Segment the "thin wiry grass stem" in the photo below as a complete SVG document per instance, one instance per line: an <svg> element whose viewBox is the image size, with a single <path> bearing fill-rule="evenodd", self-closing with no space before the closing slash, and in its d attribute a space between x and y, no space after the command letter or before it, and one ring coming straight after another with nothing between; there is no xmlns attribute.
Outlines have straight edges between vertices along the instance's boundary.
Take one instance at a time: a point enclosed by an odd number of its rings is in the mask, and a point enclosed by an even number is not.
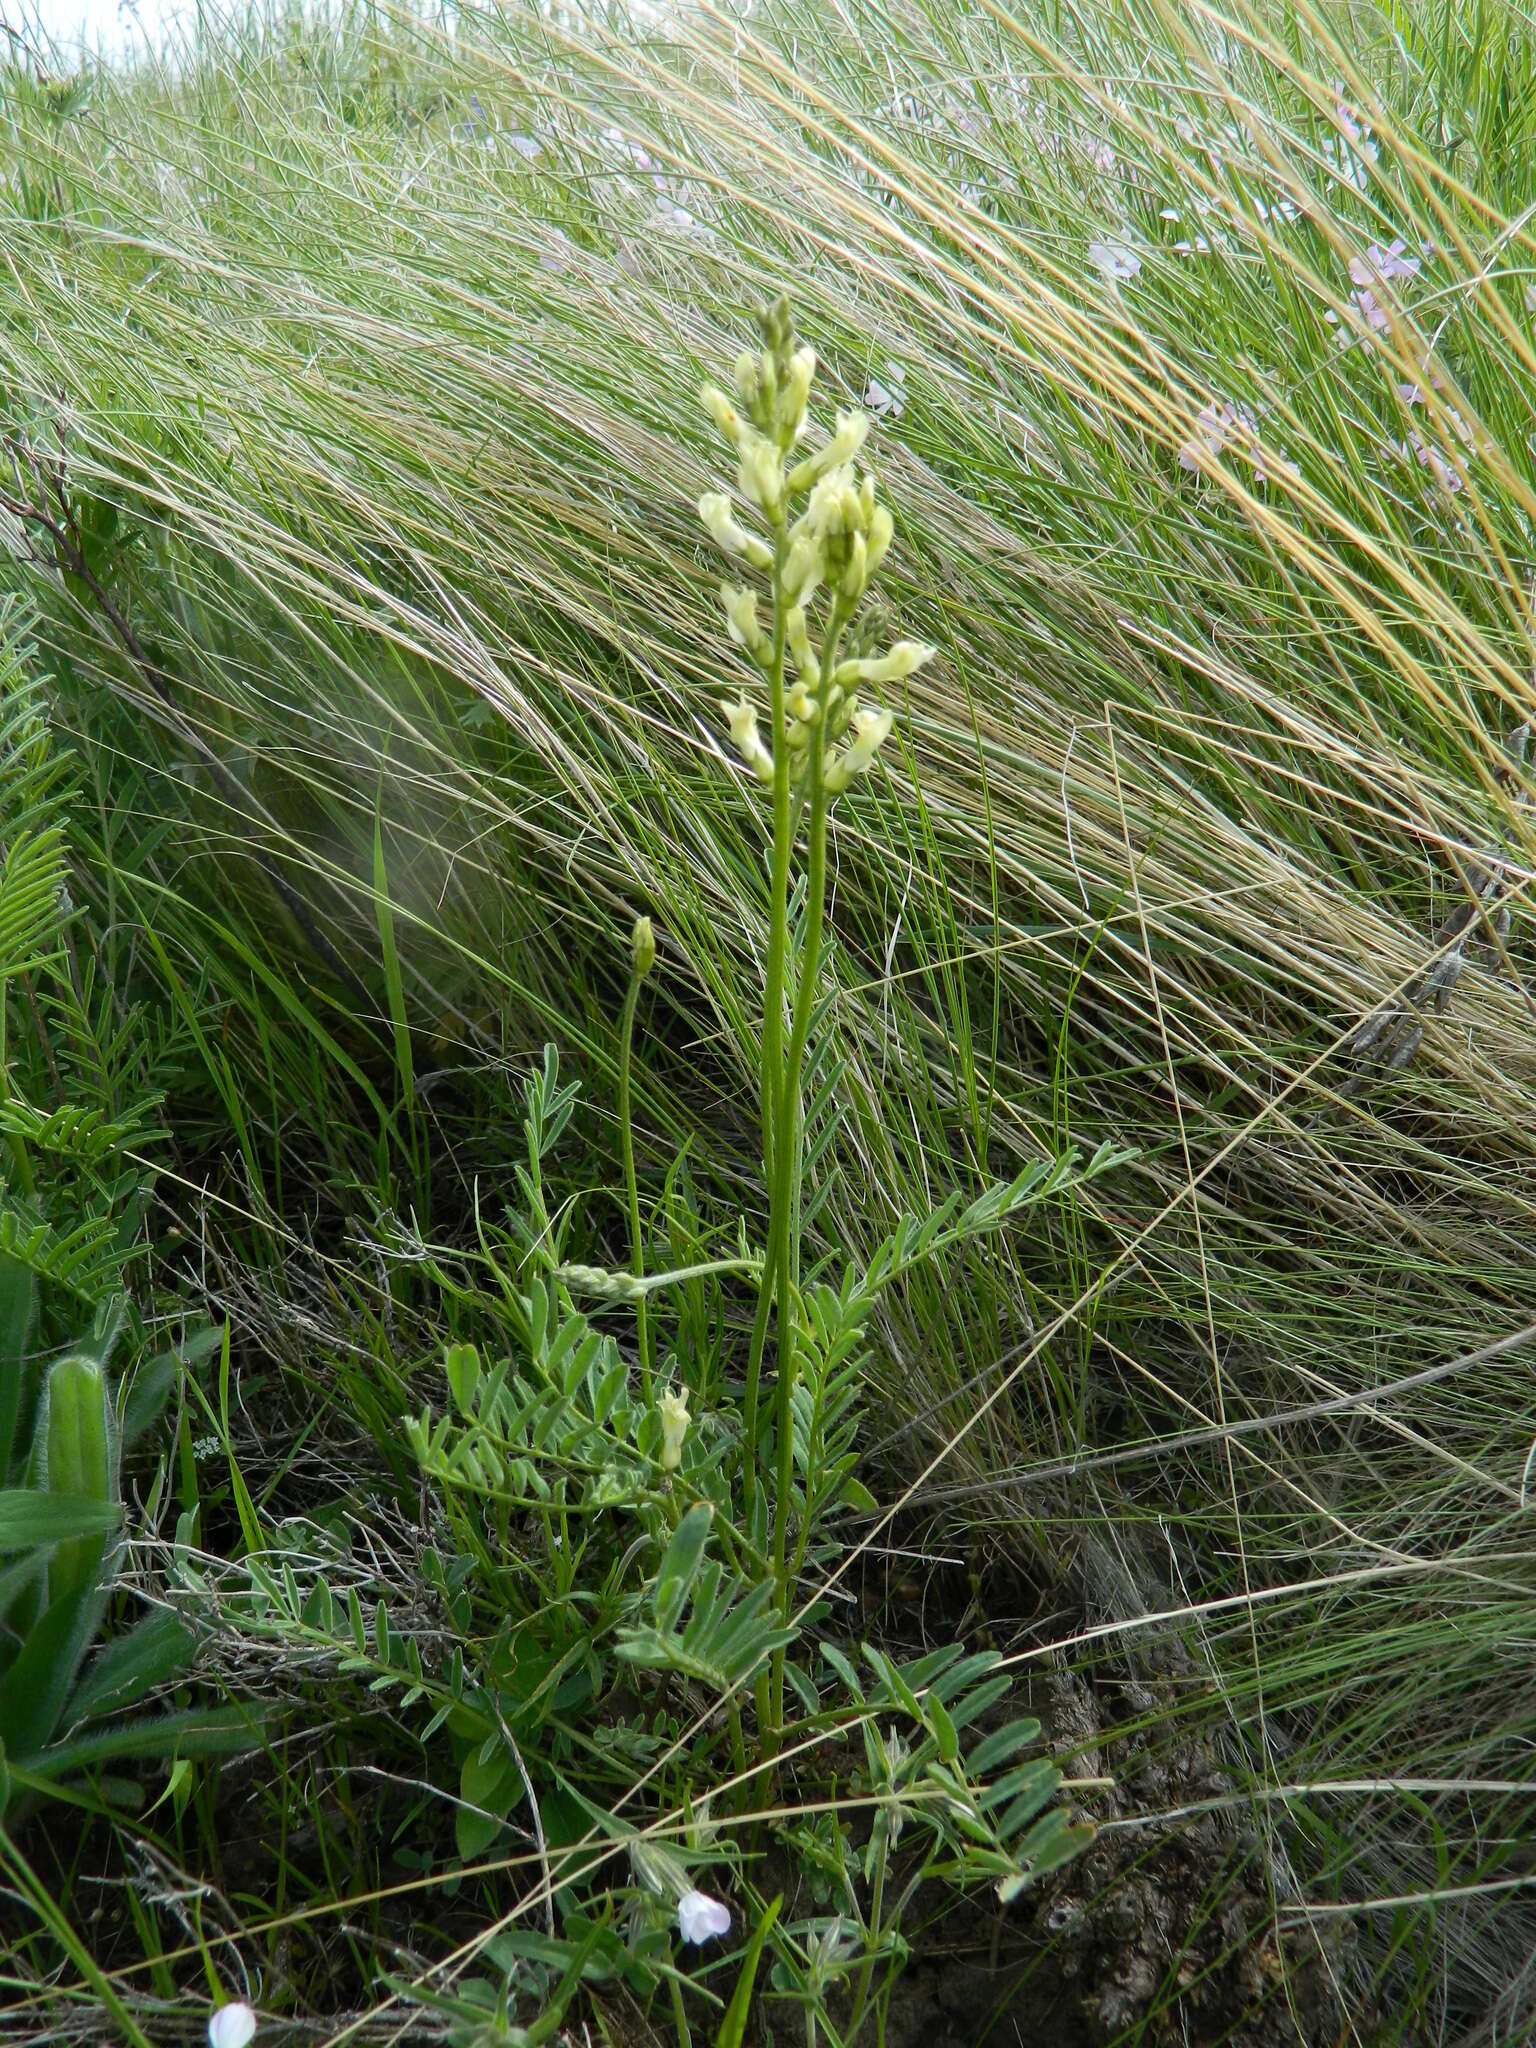
<svg viewBox="0 0 1536 2048"><path fill-rule="evenodd" d="M631 1075L634 1020L644 972L637 961L632 967L621 1015L618 1078L618 1115L631 1241L631 1271L636 1280L645 1278L644 1243L635 1162L631 1110ZM653 1358L646 1297L642 1295L637 1304L637 1323L643 1397L648 1407L653 1398Z"/></svg>

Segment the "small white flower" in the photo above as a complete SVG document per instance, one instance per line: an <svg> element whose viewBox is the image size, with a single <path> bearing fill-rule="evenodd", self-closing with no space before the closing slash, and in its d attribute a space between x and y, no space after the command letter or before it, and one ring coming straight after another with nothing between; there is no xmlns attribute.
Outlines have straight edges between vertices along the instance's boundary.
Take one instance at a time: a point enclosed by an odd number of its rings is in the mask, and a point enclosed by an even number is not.
<svg viewBox="0 0 1536 2048"><path fill-rule="evenodd" d="M1406 244L1402 237L1396 237L1387 247L1377 244L1370 245L1364 259L1352 256L1348 265L1351 278L1357 285L1366 286L1378 280L1406 279L1417 275L1421 268L1421 258L1406 254Z"/></svg>
<svg viewBox="0 0 1536 2048"><path fill-rule="evenodd" d="M555 274L563 273L569 266L573 255L573 244L559 227L544 227L541 231L545 238L545 246L540 250L539 262L542 269Z"/></svg>
<svg viewBox="0 0 1536 2048"><path fill-rule="evenodd" d="M656 217L663 225L683 233L704 233L702 225L690 211L675 201L665 196L659 196L656 202Z"/></svg>
<svg viewBox="0 0 1536 2048"><path fill-rule="evenodd" d="M711 1938L728 1934L731 1926L730 1912L724 1904L697 1890L689 1890L680 1898L677 1911L679 1931L684 1941L693 1944L701 1944Z"/></svg>
<svg viewBox="0 0 1536 2048"><path fill-rule="evenodd" d="M1128 247L1120 241L1095 241L1090 243L1088 251L1090 260L1106 280L1116 283L1132 280L1139 272L1142 260Z"/></svg>
<svg viewBox="0 0 1536 2048"><path fill-rule="evenodd" d="M900 418L906 402L904 365L893 362L886 365L887 382L873 376L868 380L863 401L870 413L877 417Z"/></svg>
<svg viewBox="0 0 1536 2048"><path fill-rule="evenodd" d="M1197 473L1202 466L1201 455L1218 456L1224 447L1232 417L1232 408L1225 403L1219 412L1214 404L1207 403L1196 417L1196 435L1181 447L1178 458L1180 468Z"/></svg>
<svg viewBox="0 0 1536 2048"><path fill-rule="evenodd" d="M1080 133L1077 139L1079 148L1090 165L1102 175L1111 177L1116 169L1116 157L1112 146L1105 140L1085 130Z"/></svg>
<svg viewBox="0 0 1536 2048"><path fill-rule="evenodd" d="M257 2033L257 2016L252 2007L246 2002L233 2002L219 2007L210 2018L207 2029L208 2048L247 2048Z"/></svg>
<svg viewBox="0 0 1536 2048"><path fill-rule="evenodd" d="M1179 467L1198 474L1204 466L1204 458L1220 456L1230 439L1253 460L1255 482L1265 482L1271 470L1294 479L1299 477L1299 465L1283 457L1266 458L1260 450L1258 425L1250 409L1245 405L1223 401L1220 406L1207 403L1196 417L1196 434L1181 447L1178 456Z"/></svg>
<svg viewBox="0 0 1536 2048"><path fill-rule="evenodd" d="M1426 467L1447 493L1453 495L1459 493L1463 487L1463 477L1452 459L1438 447L1422 438L1416 430L1410 429L1409 438L1402 451L1405 455L1411 453L1422 467Z"/></svg>

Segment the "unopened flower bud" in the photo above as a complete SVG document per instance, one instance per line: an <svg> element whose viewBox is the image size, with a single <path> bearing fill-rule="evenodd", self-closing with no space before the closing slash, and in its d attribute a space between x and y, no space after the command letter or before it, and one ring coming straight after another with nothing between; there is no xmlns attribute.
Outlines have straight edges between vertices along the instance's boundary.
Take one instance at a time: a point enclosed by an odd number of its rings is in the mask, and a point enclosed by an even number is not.
<svg viewBox="0 0 1536 2048"><path fill-rule="evenodd" d="M743 428L738 445L739 460L738 481L742 492L773 519L782 513L785 485L782 453L778 447L750 428Z"/></svg>
<svg viewBox="0 0 1536 2048"><path fill-rule="evenodd" d="M656 957L656 944L650 916L642 915L636 918L631 934L632 960L632 970L636 979L643 979L649 972Z"/></svg>
<svg viewBox="0 0 1536 2048"><path fill-rule="evenodd" d="M775 408L775 424L781 446L791 447L804 429L807 401L816 365L815 352L810 348L802 345L790 358L786 376L779 390Z"/></svg>
<svg viewBox="0 0 1536 2048"><path fill-rule="evenodd" d="M893 517L885 506L876 505L870 514L867 550L867 574L871 579L878 569L890 545L893 534Z"/></svg>
<svg viewBox="0 0 1536 2048"><path fill-rule="evenodd" d="M700 400L721 432L734 446L739 448L745 425L727 395L712 383L705 383L700 392Z"/></svg>
<svg viewBox="0 0 1536 2048"><path fill-rule="evenodd" d="M679 1468L683 1446L690 1420L688 1405L688 1390L668 1388L661 1393L657 1401L657 1410L663 1433L658 1462L664 1472L674 1472Z"/></svg>
<svg viewBox="0 0 1536 2048"><path fill-rule="evenodd" d="M819 673L819 664L810 642L806 615L803 605L793 603L786 612L786 638L790 653L802 677L807 681L814 681Z"/></svg>
<svg viewBox="0 0 1536 2048"><path fill-rule="evenodd" d="M842 576L840 586L843 595L850 600L855 600L862 595L868 581L867 544L862 532L854 532L849 547L849 557Z"/></svg>

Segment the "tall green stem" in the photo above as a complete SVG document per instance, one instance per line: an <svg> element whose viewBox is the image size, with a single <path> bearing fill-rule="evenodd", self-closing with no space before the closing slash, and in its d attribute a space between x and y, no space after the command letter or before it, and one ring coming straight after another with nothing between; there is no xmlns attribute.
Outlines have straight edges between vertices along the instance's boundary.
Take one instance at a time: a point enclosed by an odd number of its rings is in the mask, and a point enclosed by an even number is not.
<svg viewBox="0 0 1536 2048"><path fill-rule="evenodd" d="M817 986L824 923L827 839L829 803L823 780L823 747L814 739L809 750L807 801L810 815L804 940L800 958L790 1044L784 1070L777 1132L773 1219L777 1226L771 1256L777 1258L778 1325L779 1349L776 1394L776 1483L771 1551L779 1584L780 1615L787 1620L790 1606L790 1574L786 1567L788 1511L793 1482L793 1398L796 1375L794 1318L791 1312L797 1261L792 1222L797 1209L801 1072ZM783 1724L784 1650L778 1649L772 1659L771 1714L775 1731ZM828 628L823 691L835 660L839 623L835 612Z"/></svg>
<svg viewBox="0 0 1536 2048"><path fill-rule="evenodd" d="M787 523L782 515L774 525L773 598L773 636L768 681L774 768L774 819L761 1084L762 1143L765 1175L770 1192L770 1251L763 1268L749 1354L745 1389L741 1471L744 1491L756 1457L760 1378L776 1275L772 1253L778 1121L780 1114L783 1015L792 819L789 751L784 736L784 664L787 608L782 585Z"/></svg>

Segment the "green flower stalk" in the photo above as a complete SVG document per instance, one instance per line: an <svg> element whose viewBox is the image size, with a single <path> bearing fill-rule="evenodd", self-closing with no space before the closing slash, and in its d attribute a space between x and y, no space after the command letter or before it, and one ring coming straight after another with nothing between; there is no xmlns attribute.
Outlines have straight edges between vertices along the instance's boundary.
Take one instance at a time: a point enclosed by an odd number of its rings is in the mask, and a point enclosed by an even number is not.
<svg viewBox="0 0 1536 2048"><path fill-rule="evenodd" d="M636 1282L644 1279L644 1244L635 1167L631 1114L631 1077L634 1016L641 984L655 962L656 944L650 917L638 916L631 932L631 971L621 1017L618 1084L618 1112L631 1237L632 1273ZM647 1403L651 1400L653 1366L647 1306L643 1293L638 1298L638 1330L643 1396Z"/></svg>
<svg viewBox="0 0 1536 2048"><path fill-rule="evenodd" d="M885 654L840 660L840 650L892 541L893 517L876 499L875 479L854 469L870 428L863 412L842 413L822 449L790 464L804 432L816 356L795 337L787 303L782 297L759 317L764 345L736 361L734 399L714 384L704 386L701 401L737 456L737 489L767 527L767 539L747 528L726 493L711 490L699 499L698 514L720 549L769 579L770 618L759 617L759 592L732 582L721 587L727 629L753 680L720 705L735 748L751 777L772 791L773 839L761 1091L762 1148L769 1193L769 1238L748 1360L741 1459L747 1486L758 1458L760 1383L770 1317L777 1306L777 1378L773 1460L776 1477L772 1547L782 1615L788 1615L787 1515L793 1475L792 1400L796 1375L794 1291L799 1268L797 1163L800 1155L801 1080L823 938L828 818L832 802L873 766L894 724L890 710L861 702L860 691L908 678L935 650L921 643L900 639ZM804 823L808 896L796 987L787 990L789 866ZM782 1719L782 1653L775 1661L768 1741Z"/></svg>

